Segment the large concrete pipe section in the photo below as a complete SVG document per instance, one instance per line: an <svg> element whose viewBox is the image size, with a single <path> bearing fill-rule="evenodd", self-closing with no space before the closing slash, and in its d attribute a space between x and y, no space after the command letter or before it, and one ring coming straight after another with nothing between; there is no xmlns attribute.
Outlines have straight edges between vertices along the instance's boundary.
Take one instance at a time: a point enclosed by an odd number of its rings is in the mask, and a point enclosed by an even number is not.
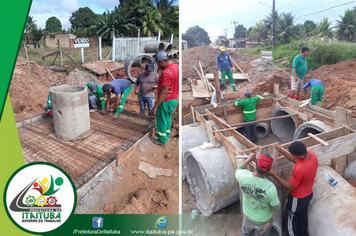
<svg viewBox="0 0 356 236"><path fill-rule="evenodd" d="M178 59L179 57L179 51L177 50L172 50L172 52L171 52L173 55L173 59Z"/></svg>
<svg viewBox="0 0 356 236"><path fill-rule="evenodd" d="M172 51L173 47L174 46L170 43L168 43L164 42L164 51L168 54Z"/></svg>
<svg viewBox="0 0 356 236"><path fill-rule="evenodd" d="M319 166L314 183L313 190L313 198L310 203L308 215L309 216L308 223L309 221L308 227L309 235L316 236L334 236L338 235L347 236L352 236L356 235L356 223L355 219L356 205L356 189L351 185L335 171L328 166ZM332 187L326 177L329 173L338 183L335 187Z"/></svg>
<svg viewBox="0 0 356 236"><path fill-rule="evenodd" d="M324 122L317 120L311 120L313 121L309 121L302 124L297 128L294 134L294 140L298 140L303 138L308 137L308 133L317 134L325 132L330 130L330 129Z"/></svg>
<svg viewBox="0 0 356 236"><path fill-rule="evenodd" d="M77 138L81 135L90 130L90 118L89 113L88 92L86 86L63 85L53 87L49 90L52 103L53 118L54 122L54 127L57 138L67 141L73 140Z"/></svg>
<svg viewBox="0 0 356 236"><path fill-rule="evenodd" d="M187 182L189 183L191 192L196 198L197 207L204 216L209 216L215 212L235 202L239 199L239 190L235 180L234 169L226 149L223 145L222 147L202 150L200 147L194 147L184 152L184 167L186 172Z"/></svg>
<svg viewBox="0 0 356 236"><path fill-rule="evenodd" d="M257 132L257 137L260 138L265 138L268 134L268 124L265 122L261 122L256 124Z"/></svg>
<svg viewBox="0 0 356 236"><path fill-rule="evenodd" d="M200 122L196 122L191 124L182 126L181 128L182 132L182 136L181 140L182 144L182 155L183 155L185 151L191 148L196 147L201 145L205 142L209 142L209 138L206 132L205 126ZM185 174L185 169L183 164L182 173L182 178L184 181L186 177ZM184 161L184 158L181 159Z"/></svg>
<svg viewBox="0 0 356 236"><path fill-rule="evenodd" d="M137 53L132 55L126 59L124 67L126 75L128 75L131 81L134 82L135 82L137 78L131 75L131 67L135 66L134 65L139 67L144 63L150 63L156 60L151 56L151 55L143 53ZM158 68L156 63L155 65L154 63L154 72L156 73Z"/></svg>
<svg viewBox="0 0 356 236"><path fill-rule="evenodd" d="M297 126L296 123L295 119L293 117L289 117L289 118L278 119L274 120L271 121L271 127L273 134L277 136L284 143L293 141L293 136ZM271 117L275 117L288 115L290 114L285 111L284 107L278 107L272 112Z"/></svg>
<svg viewBox="0 0 356 236"><path fill-rule="evenodd" d="M144 52L147 53L157 53L165 50L165 45L164 43L159 41L154 41L156 42L150 42L145 44L144 48Z"/></svg>
<svg viewBox="0 0 356 236"><path fill-rule="evenodd" d="M349 179L356 179L356 160L355 160L349 164L346 169L344 174L344 178Z"/></svg>

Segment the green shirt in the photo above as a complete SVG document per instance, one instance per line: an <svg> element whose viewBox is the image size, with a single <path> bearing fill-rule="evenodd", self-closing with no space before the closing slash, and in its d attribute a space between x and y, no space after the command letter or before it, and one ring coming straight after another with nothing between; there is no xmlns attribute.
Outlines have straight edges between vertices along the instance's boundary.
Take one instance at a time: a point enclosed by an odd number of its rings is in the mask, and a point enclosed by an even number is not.
<svg viewBox="0 0 356 236"><path fill-rule="evenodd" d="M101 103L102 109L103 110L105 110L105 103L103 93L103 91L100 85L97 84L97 92L95 93L92 92L90 88L90 84L94 82L90 82L85 85L88 87L88 88L90 92L90 95L97 96L99 97Z"/></svg>
<svg viewBox="0 0 356 236"><path fill-rule="evenodd" d="M244 120L245 122L252 121L256 120L256 106L258 102L260 99L260 97L256 97L252 98L249 98L241 100L242 101L236 100L235 105L236 106L242 106L243 108Z"/></svg>
<svg viewBox="0 0 356 236"><path fill-rule="evenodd" d="M280 203L278 197L277 191L275 185L266 178L261 178L253 176L253 172L247 170L242 164L236 171L235 175L238 182L243 195L243 211L245 215L251 220L257 223L262 223L266 222L272 218L273 213L271 207L276 206Z"/></svg>
<svg viewBox="0 0 356 236"><path fill-rule="evenodd" d="M51 101L50 94L48 94L47 105L49 108L53 108L51 106Z"/></svg>
<svg viewBox="0 0 356 236"><path fill-rule="evenodd" d="M294 58L292 68L296 68L297 76L299 78L304 79L306 75L307 71L307 63L306 58L304 58L299 54ZM295 76L293 72L292 70L292 76Z"/></svg>

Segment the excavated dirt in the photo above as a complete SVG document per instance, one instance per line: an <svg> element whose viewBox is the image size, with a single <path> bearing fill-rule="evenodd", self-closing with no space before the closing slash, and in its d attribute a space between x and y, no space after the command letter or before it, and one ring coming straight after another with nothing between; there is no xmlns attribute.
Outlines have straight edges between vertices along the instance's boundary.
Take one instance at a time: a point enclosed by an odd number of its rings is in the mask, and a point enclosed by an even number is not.
<svg viewBox="0 0 356 236"><path fill-rule="evenodd" d="M108 167L103 173L91 183L91 188L82 199L77 208L77 213L118 214L179 214L179 183L178 179L179 171L179 137L178 133L179 127L179 108L177 108L172 118L171 138L166 147L154 145L148 138L143 141L133 155L119 167L113 166ZM15 116L17 122L22 121L43 114L47 99L49 87L61 84L84 85L91 81L103 84L107 82L99 79L88 72L76 69L67 76L63 74L58 73L43 68L34 62L24 60L24 58L18 57L12 80L10 87L10 96ZM156 179L149 179L147 175L137 169L139 165L140 161L159 167L173 169L173 175L169 177L159 177ZM139 114L139 108L138 97L132 89L125 103L125 109ZM137 75L142 71L138 68Z"/></svg>

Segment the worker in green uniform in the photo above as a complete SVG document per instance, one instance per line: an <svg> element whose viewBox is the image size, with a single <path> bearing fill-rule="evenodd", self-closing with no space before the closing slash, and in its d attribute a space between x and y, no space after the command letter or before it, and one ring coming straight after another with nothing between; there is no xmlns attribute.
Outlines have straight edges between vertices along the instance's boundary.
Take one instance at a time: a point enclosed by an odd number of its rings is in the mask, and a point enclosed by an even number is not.
<svg viewBox="0 0 356 236"><path fill-rule="evenodd" d="M322 82L319 80L314 78L310 80L303 86L304 93L305 92L306 94L306 90L310 85L311 87L311 104L315 106L318 101L320 102L320 107L322 107L322 102L323 96L325 92L324 86Z"/></svg>
<svg viewBox="0 0 356 236"><path fill-rule="evenodd" d="M235 106L242 106L243 108L244 122L255 121L256 119L256 106L261 97L256 96L258 97L251 98L251 92L248 91L244 93L244 95L246 99L241 100L237 99L235 103ZM251 124L247 125L244 126L246 135L249 140L256 144L257 142L257 127L256 122L255 124Z"/></svg>
<svg viewBox="0 0 356 236"><path fill-rule="evenodd" d="M103 93L101 86L94 82L90 82L86 84L86 86L88 89L90 93L88 94L89 104L91 108L90 111L93 112L97 111L98 105L97 105L100 101L102 110L101 109L101 114L105 115L105 103Z"/></svg>
<svg viewBox="0 0 356 236"><path fill-rule="evenodd" d="M225 77L226 75L228 78L230 83L233 90L233 91L237 91L235 83L234 84L233 74L231 70L235 71L235 69L232 64L230 59L229 55L225 52L226 50L224 46L221 46L220 48L220 52L217 57L217 68L221 77L221 81L225 84L225 92L227 91Z"/></svg>
<svg viewBox="0 0 356 236"><path fill-rule="evenodd" d="M45 111L48 115L52 116L52 110L51 101L50 94L48 94L47 105L44 109Z"/></svg>

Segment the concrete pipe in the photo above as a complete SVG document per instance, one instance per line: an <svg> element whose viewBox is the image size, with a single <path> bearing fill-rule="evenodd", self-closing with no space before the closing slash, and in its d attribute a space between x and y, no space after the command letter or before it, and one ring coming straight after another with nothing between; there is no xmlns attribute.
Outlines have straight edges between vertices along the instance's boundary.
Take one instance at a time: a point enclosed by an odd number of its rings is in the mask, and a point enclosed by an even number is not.
<svg viewBox="0 0 356 236"><path fill-rule="evenodd" d="M196 203L198 208L204 216L209 216L215 212L235 202L239 199L239 190L236 184L234 172L234 168L232 164L227 151L225 147L223 146L219 148L201 150L200 147L194 147L184 152L184 165L186 173L187 181L189 183L191 192L196 198Z"/></svg>
<svg viewBox="0 0 356 236"><path fill-rule="evenodd" d="M179 57L179 51L177 50L172 50L172 52L171 52L173 55L173 59L178 59Z"/></svg>
<svg viewBox="0 0 356 236"><path fill-rule="evenodd" d="M204 126L201 122L197 122L191 124L182 126L181 128L182 132L182 136L181 140L182 144L182 155L183 155L185 151L191 148L202 145L205 142L209 142L209 138L206 132L206 130ZM183 163L182 174L182 180L186 180L185 171L184 165ZM181 159L184 160L184 158Z"/></svg>
<svg viewBox="0 0 356 236"><path fill-rule="evenodd" d="M260 53L260 57L272 57L272 52L270 51L261 51Z"/></svg>
<svg viewBox="0 0 356 236"><path fill-rule="evenodd" d="M271 127L273 134L274 134L284 143L293 141L293 135L295 131L297 126L294 117L288 117L290 118L286 118L274 120L271 121ZM271 117L275 117L288 115L290 114L285 111L284 107L278 107L272 112Z"/></svg>
<svg viewBox="0 0 356 236"><path fill-rule="evenodd" d="M265 122L259 122L261 123L257 123L256 128L257 126L257 137L260 138L265 138L268 134L268 124Z"/></svg>
<svg viewBox="0 0 356 236"><path fill-rule="evenodd" d="M173 45L170 43L168 43L164 42L164 50L167 54L171 52L173 48Z"/></svg>
<svg viewBox="0 0 356 236"><path fill-rule="evenodd" d="M136 64L138 60L140 62L140 66L144 63L150 63L156 60L151 56L151 55L143 53L136 53L127 58L124 66L125 72L129 77L132 82L135 82L137 78L133 77L131 74L131 66L132 68L134 61ZM155 65L154 63L154 72L156 73L158 68L156 63Z"/></svg>
<svg viewBox="0 0 356 236"><path fill-rule="evenodd" d="M351 185L335 171L328 166L319 166L314 183L313 190L313 198L310 203L308 214L308 231L309 235L318 236L337 236L335 235L351 236L356 235L356 225L355 221L356 203L356 189ZM329 183L326 176L329 174L339 183L333 188Z"/></svg>
<svg viewBox="0 0 356 236"><path fill-rule="evenodd" d="M294 140L298 140L303 138L308 137L308 133L317 134L325 132L330 130L330 129L324 122L317 120L311 120L313 121L309 121L302 124L297 128L294 134Z"/></svg>
<svg viewBox="0 0 356 236"><path fill-rule="evenodd" d="M147 53L157 53L165 50L165 45L164 43L159 41L154 41L156 42L150 42L145 44L144 48L144 52Z"/></svg>
<svg viewBox="0 0 356 236"><path fill-rule="evenodd" d="M90 130L90 118L89 113L88 92L86 86L63 85L53 87L49 90L52 103L53 117L54 123L54 127L57 138L62 140L69 141L77 138L84 133Z"/></svg>
<svg viewBox="0 0 356 236"><path fill-rule="evenodd" d="M356 179L356 160L355 160L349 164L346 169L344 174L344 178L349 179Z"/></svg>

